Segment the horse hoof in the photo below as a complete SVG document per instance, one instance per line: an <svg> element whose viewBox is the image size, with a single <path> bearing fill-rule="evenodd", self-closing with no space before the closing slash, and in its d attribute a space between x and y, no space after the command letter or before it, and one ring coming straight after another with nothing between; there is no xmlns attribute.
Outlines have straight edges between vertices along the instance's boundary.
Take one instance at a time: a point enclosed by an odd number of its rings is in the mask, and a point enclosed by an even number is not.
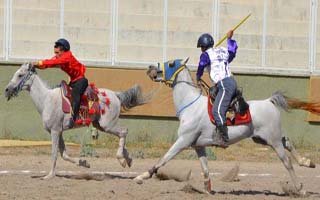
<svg viewBox="0 0 320 200"><path fill-rule="evenodd" d="M132 158L128 158L127 160L126 158L126 162L129 168L132 166L133 159Z"/></svg>
<svg viewBox="0 0 320 200"><path fill-rule="evenodd" d="M311 160L309 166L311 168L315 168L316 167L315 162L314 164Z"/></svg>
<svg viewBox="0 0 320 200"><path fill-rule="evenodd" d="M143 179L139 176L137 176L137 177L133 179L137 184L143 184Z"/></svg>
<svg viewBox="0 0 320 200"><path fill-rule="evenodd" d="M51 174L49 174L41 178L41 180L47 180L51 179L55 177L55 175Z"/></svg>
<svg viewBox="0 0 320 200"><path fill-rule="evenodd" d="M145 172L135 178L134 177L134 181L138 184L142 184L143 182L143 180L149 179L151 176L149 172L147 172L149 171Z"/></svg>
<svg viewBox="0 0 320 200"><path fill-rule="evenodd" d="M79 166L87 168L90 168L90 164L85 160L81 160L80 158L79 162Z"/></svg>
<svg viewBox="0 0 320 200"><path fill-rule="evenodd" d="M209 194L212 192L211 181L210 177L209 179L204 181L204 187L205 191Z"/></svg>
<svg viewBox="0 0 320 200"><path fill-rule="evenodd" d="M118 158L118 160L120 164L123 168L125 168L127 163L125 159L121 158L123 159Z"/></svg>

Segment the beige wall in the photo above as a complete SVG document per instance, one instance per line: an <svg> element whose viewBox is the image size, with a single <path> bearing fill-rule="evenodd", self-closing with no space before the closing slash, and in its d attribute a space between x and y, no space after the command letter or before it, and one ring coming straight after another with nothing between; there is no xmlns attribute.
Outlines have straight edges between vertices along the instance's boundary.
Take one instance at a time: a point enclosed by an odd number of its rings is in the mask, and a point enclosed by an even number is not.
<svg viewBox="0 0 320 200"><path fill-rule="evenodd" d="M119 0L118 9L118 26L119 30L118 35L118 41L117 52L116 60L120 61L147 62L153 62L162 59L163 54L163 50L162 46L163 42L163 1L155 0Z"/></svg>
<svg viewBox="0 0 320 200"><path fill-rule="evenodd" d="M315 66L317 70L320 70L320 24L319 13L318 15L316 27L317 28L316 41L317 46L316 47L316 66ZM320 5L318 4L317 12L320 13Z"/></svg>
<svg viewBox="0 0 320 200"><path fill-rule="evenodd" d="M143 106L133 108L124 114L128 115L166 116L175 116L175 110L173 104L172 97L172 93L171 89L164 85L160 83L155 83L150 80L146 75L146 70L136 70L114 69L88 68L86 74L86 75L90 83L92 80L98 87L107 88L116 91L124 91L130 88L135 84L139 84L142 88L144 93L147 93L153 90L157 90L156 94L150 103Z"/></svg>
<svg viewBox="0 0 320 200"><path fill-rule="evenodd" d="M53 53L52 47L54 42L59 36L59 1L49 1L27 0L29 1L21 0L12 0L12 43L10 51L10 56L17 58L26 58L30 57L37 58L49 56Z"/></svg>
<svg viewBox="0 0 320 200"><path fill-rule="evenodd" d="M65 0L64 11L64 37L68 38L72 44L72 49L75 55L82 59L87 60L97 60L95 61L104 60L110 60L110 38L111 34L110 25L110 10L110 0L103 0Z"/></svg>
<svg viewBox="0 0 320 200"><path fill-rule="evenodd" d="M310 102L319 102L320 100L320 76L312 76L314 77L310 77L309 88L309 98ZM308 117L308 121L311 122L320 122L320 116L318 115L313 114L309 113Z"/></svg>
<svg viewBox="0 0 320 200"><path fill-rule="evenodd" d="M0 0L0 58L3 57L4 57L4 41L5 43L4 34L4 0Z"/></svg>
<svg viewBox="0 0 320 200"><path fill-rule="evenodd" d="M0 9L4 11L7 6L12 4L12 15L6 23L12 23L9 57L9 62L17 59L24 60L48 57L52 55L52 45L55 40L62 36L70 40L74 54L83 61L88 63L106 65L114 61L113 65L118 66L128 63L137 67L144 63L154 63L166 59L190 57L190 64L196 67L201 52L196 47L197 40L201 33L207 32L213 33L217 41L231 28L249 13L253 15L235 33L234 38L238 41L239 47L237 57L232 65L234 70L245 72L264 69L265 73L273 68L284 69L289 74L295 70L304 70L306 76L311 70L309 65L312 61L309 48L310 18L310 0L305 1L295 0L240 0L236 1L228 0L147 0L60 0L44 1L34 0L12 0L8 1L0 0ZM3 55L4 37L4 12L0 13L0 55ZM316 69L320 70L319 63L320 51L320 27L316 24L318 28L316 40L316 60ZM263 44L263 33L265 33L265 50ZM320 24L320 13L318 16L316 21ZM264 13L265 7L267 12L265 18ZM319 5L316 11L320 12ZM8 5L4 2L12 2ZM167 11L163 10L167 5ZM264 18L266 23L264 28Z"/></svg>

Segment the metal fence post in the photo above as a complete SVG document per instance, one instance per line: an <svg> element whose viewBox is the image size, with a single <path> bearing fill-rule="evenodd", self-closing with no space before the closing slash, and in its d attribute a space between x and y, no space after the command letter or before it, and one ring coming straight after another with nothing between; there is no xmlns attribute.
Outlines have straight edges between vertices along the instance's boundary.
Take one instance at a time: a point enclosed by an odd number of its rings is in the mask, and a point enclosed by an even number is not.
<svg viewBox="0 0 320 200"><path fill-rule="evenodd" d="M162 43L163 47L162 46L163 50L163 62L167 61L167 43L168 27L168 0L164 0L163 13L163 39Z"/></svg>
<svg viewBox="0 0 320 200"><path fill-rule="evenodd" d="M64 36L64 0L60 0L60 21L59 32L60 38L63 38Z"/></svg>
<svg viewBox="0 0 320 200"><path fill-rule="evenodd" d="M111 0L111 5L112 3L111 10L111 29L112 31L110 45L111 43L111 65L114 66L116 62L117 50L118 31L118 0Z"/></svg>

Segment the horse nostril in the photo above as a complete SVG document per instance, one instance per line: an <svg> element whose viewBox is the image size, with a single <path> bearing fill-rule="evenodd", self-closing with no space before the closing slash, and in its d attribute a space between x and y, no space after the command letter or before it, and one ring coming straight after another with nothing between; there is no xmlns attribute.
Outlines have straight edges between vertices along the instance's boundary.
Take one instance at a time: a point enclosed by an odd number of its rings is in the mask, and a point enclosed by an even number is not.
<svg viewBox="0 0 320 200"><path fill-rule="evenodd" d="M8 92L8 88L7 89L6 87L5 92Z"/></svg>

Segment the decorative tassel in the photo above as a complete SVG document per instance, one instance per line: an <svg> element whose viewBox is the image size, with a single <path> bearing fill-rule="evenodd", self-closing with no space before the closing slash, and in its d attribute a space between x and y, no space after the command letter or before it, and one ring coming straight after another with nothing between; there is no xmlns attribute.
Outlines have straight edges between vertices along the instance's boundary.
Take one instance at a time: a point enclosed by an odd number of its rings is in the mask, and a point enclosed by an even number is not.
<svg viewBox="0 0 320 200"><path fill-rule="evenodd" d="M101 91L101 94L104 98L106 95L105 91L104 90L102 93Z"/></svg>
<svg viewBox="0 0 320 200"><path fill-rule="evenodd" d="M82 125L83 124L83 120L82 119L78 119L74 122L78 125Z"/></svg>
<svg viewBox="0 0 320 200"><path fill-rule="evenodd" d="M92 121L90 118L86 118L84 121L86 126L89 126Z"/></svg>
<svg viewBox="0 0 320 200"><path fill-rule="evenodd" d="M107 96L105 99L105 103L108 107L110 104L110 100Z"/></svg>
<svg viewBox="0 0 320 200"><path fill-rule="evenodd" d="M96 110L94 108L90 108L88 112L90 116L91 115L92 115L96 113Z"/></svg>

